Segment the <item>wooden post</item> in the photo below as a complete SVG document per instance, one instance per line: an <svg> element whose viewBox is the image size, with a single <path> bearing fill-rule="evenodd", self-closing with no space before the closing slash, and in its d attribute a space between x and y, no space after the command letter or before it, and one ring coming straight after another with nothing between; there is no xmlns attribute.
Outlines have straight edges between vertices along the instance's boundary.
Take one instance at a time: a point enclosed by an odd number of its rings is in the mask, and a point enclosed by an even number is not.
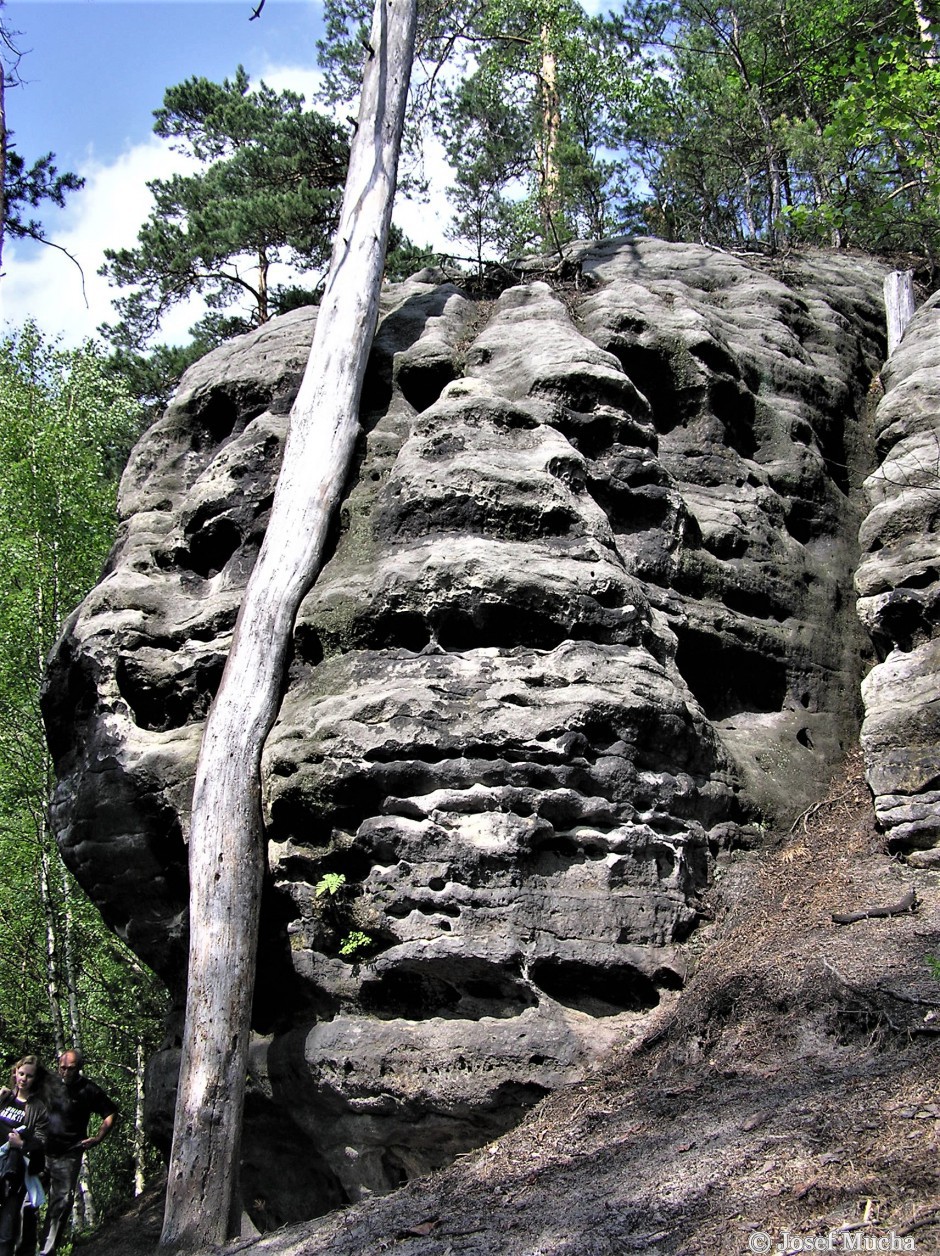
<svg viewBox="0 0 940 1256"><path fill-rule="evenodd" d="M899 343L915 311L913 284L913 271L891 271L886 277L884 283L884 297L886 310L888 339L887 356L890 357Z"/></svg>

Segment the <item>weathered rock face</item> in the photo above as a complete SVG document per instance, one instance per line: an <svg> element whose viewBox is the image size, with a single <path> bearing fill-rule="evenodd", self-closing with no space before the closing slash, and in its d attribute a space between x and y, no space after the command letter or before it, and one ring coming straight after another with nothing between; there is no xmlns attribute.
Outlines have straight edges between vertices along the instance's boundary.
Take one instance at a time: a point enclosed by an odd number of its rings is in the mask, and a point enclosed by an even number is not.
<svg viewBox="0 0 940 1256"><path fill-rule="evenodd" d="M822 253L773 266L699 248L643 240L572 249L565 289L524 281L491 303L474 301L434 274L388 289L363 403L364 440L330 559L298 615L290 676L262 764L269 867L256 1012L256 1103L314 1155L324 1197L307 1196L310 1213L340 1195L386 1189L504 1130L543 1093L577 1077L683 983L685 943L701 914L713 857L732 842L756 839L762 814L798 812L857 732L864 639L851 594L862 500L855 489L873 465L866 435L867 394L883 352L880 266ZM178 991L184 967L187 812L202 721L220 675L245 580L264 531L288 410L312 337L313 311L299 311L219 350L191 369L169 411L136 448L122 487L123 530L106 575L69 623L51 667L46 708L60 779L56 818L64 855L114 926ZM174 1060L169 1049L151 1070L151 1120L166 1119ZM372 939L358 957L340 952L357 930ZM328 872L346 879L336 896L316 890Z"/></svg>
<svg viewBox="0 0 940 1256"><path fill-rule="evenodd" d="M864 680L865 718L861 737L877 815L892 847L909 853L912 863L940 864L940 539L940 298L936 294L917 312L883 374L885 393L874 416L879 466L865 484L872 507L860 533L864 552L857 576L859 612L876 645L880 661Z"/></svg>

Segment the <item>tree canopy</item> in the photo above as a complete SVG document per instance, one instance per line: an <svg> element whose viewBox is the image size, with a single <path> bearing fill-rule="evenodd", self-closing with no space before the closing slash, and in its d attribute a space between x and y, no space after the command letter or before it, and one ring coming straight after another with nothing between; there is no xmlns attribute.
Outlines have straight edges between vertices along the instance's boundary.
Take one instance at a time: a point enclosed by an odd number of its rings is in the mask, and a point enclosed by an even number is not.
<svg viewBox="0 0 940 1256"><path fill-rule="evenodd" d="M940 120L937 33L923 0L834 0L627 0L594 17L573 0L491 0L422 10L411 138L422 123L444 141L453 172L454 237L467 241L480 263L531 250L549 251L568 238L637 231L734 247L812 243L935 253L940 225ZM350 0L327 0L327 36L320 48L331 100L348 93L361 33L362 6Z"/></svg>
<svg viewBox="0 0 940 1256"><path fill-rule="evenodd" d="M932 32L919 23L917 3L897 5L880 0L674 0L653 4L642 0L628 4L623 21L633 40L644 49L644 89L623 119L622 142L644 174L651 192L646 214L649 229L672 239L697 239L718 244L824 243L887 250L935 251L940 220L940 113L936 105L940 83Z"/></svg>
<svg viewBox="0 0 940 1256"><path fill-rule="evenodd" d="M936 253L940 220L940 70L933 26L917 0L633 0L618 12L592 17L574 0L460 0L448 8L423 8L416 118L442 138L453 169L454 234L470 241L476 263L522 251L555 249L571 238L635 229L733 247L811 242ZM161 399L167 375L223 336L248 328L309 294L271 284L271 268L280 261L299 271L322 272L335 228L349 151L341 130L293 93L253 87L241 66L232 80L193 78L167 91L153 127L198 168L151 184L155 205L133 248L109 251L104 273L131 292L117 300L120 321L108 331L119 351L110 371L92 346L64 355L29 326L0 344L0 574L8 591L0 616L0 846L10 891L26 906L0 925L0 1038L9 1056L30 1045L49 1055L67 1039L84 1038L94 1052L139 1060L159 1001L148 976L104 929L61 867L47 824L51 776L36 704L42 663L63 616L95 578L113 529L114 479L133 426L134 406L121 382L171 306L198 292L211 308L192 347L159 350L134 390ZM7 233L43 236L28 212L44 200L57 203L82 181L57 171L51 153L28 168L3 127L3 203ZM330 0L326 77L335 96L344 92L351 67L380 53L361 31L362 5ZM251 992L251 956L243 960L235 1030L222 1036L234 1079L224 1097L239 1108ZM259 605L287 624L321 557L316 552L298 560L294 588L282 597L259 558ZM356 427L357 381L345 378L327 399L342 401L346 446L320 459L338 493ZM258 871L262 838L258 816L237 800L228 806L247 853L227 866ZM236 786L249 791L280 687L274 673ZM368 281L346 280L351 290L377 292L390 206L384 203L368 233ZM210 758L193 832L211 853L224 813L206 805L219 773ZM362 364L373 320L345 311L343 344L322 331L323 359L354 344ZM237 1192L229 1181L209 1229L224 1238ZM309 482L310 453L286 460L288 493ZM241 633L279 666L284 660L248 615ZM309 503L285 531L290 544L311 532ZM178 1203L180 1225L197 1227L192 1194ZM291 421L297 431L314 425L308 396ZM222 734L248 727L236 700ZM236 1132L221 1167L231 1178L238 1148ZM203 945L212 963L224 966L229 953ZM199 1207L215 1190L207 1168ZM208 1110L197 1093L190 1110Z"/></svg>
<svg viewBox="0 0 940 1256"><path fill-rule="evenodd" d="M446 9L422 6L407 141L415 154L422 134L434 134L444 145L452 173L450 237L478 266L528 252L553 252L570 239L638 231L738 248L813 243L935 253L940 221L937 42L920 0L897 7L880 0L625 0L623 7L592 16L575 0L461 0ZM110 252L104 272L129 291L116 302L121 320L104 330L115 347L114 365L154 409L164 404L185 366L217 343L295 305L318 300L347 149L334 123L304 109L301 96L252 88L242 68L221 84L195 78L168 90L154 128L202 168L152 185L156 204L134 248ZM326 0L327 35L320 47L328 101L334 106L355 96L370 13L364 0ZM170 306L196 291L205 295L211 312L194 327L191 345L142 350ZM269 270L277 259L317 273L311 287L272 285ZM396 279L430 258L403 240L401 265L391 252L387 274Z"/></svg>
<svg viewBox="0 0 940 1256"><path fill-rule="evenodd" d="M118 285L135 289L114 302L122 319L105 331L123 349L138 349L157 332L162 316L175 304L198 292L214 314L212 330L227 335L264 323L277 306L277 291L271 286L271 266L280 261L299 271L323 270L328 255L349 151L339 128L321 114L304 108L304 97L289 91L276 92L263 83L253 91L244 68L239 67L234 78L220 84L194 77L166 91L162 108L156 111L154 131L202 167L193 173L150 182L154 209L140 230L136 248L107 251L102 273ZM233 316L227 308L239 298L248 304Z"/></svg>
<svg viewBox="0 0 940 1256"><path fill-rule="evenodd" d="M617 123L632 89L632 50L620 25L590 15L574 0L492 0L484 6L465 0L446 9L421 7L407 142L413 156L427 132L443 141L455 180L449 191L455 212L451 237L470 242L477 263L514 252L556 249L574 236L600 235L619 226L627 211L629 176L613 147ZM324 98L333 103L350 98L355 91L366 12L359 0L326 0L326 35L319 48L325 75Z"/></svg>
<svg viewBox="0 0 940 1256"><path fill-rule="evenodd" d="M6 108L8 88L20 86L18 67L21 54L17 48L15 35L2 16L2 3L0 3L0 258L4 238L29 238L50 244L41 222L29 212L47 201L59 207L64 206L66 194L84 187L84 179L70 172L60 173L55 163L54 154L50 152L28 164L26 159L16 149L13 132L6 125L7 117Z"/></svg>
<svg viewBox="0 0 940 1256"><path fill-rule="evenodd" d="M102 351L89 343L74 351L61 351L29 323L0 342L0 582L5 593L0 604L0 1046L7 1062L30 1050L51 1063L62 1048L75 1044L87 1051L95 1072L118 1099L127 1119L93 1163L97 1200L105 1204L131 1192L148 1159L136 1114L142 1089L144 1056L155 1046L164 999L157 981L105 926L63 865L50 828L49 806L54 780L38 702L45 661L67 614L98 578L114 536L116 483L138 426L138 408L121 384L106 371Z"/></svg>
<svg viewBox="0 0 940 1256"><path fill-rule="evenodd" d="M601 237L617 224L622 208L615 179L621 168L612 150L614 120L631 90L629 50L612 23L588 16L575 0L496 0L482 9L475 21L467 74L444 88L433 114L454 170L455 236L471 239L480 253L485 242L498 243L512 253L534 248L553 250L574 237Z"/></svg>

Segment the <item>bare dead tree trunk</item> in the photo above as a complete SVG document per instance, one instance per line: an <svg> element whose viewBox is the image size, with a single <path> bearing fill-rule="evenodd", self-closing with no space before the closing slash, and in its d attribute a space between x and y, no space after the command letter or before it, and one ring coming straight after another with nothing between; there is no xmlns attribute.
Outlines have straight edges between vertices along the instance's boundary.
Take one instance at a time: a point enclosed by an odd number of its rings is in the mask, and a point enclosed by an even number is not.
<svg viewBox="0 0 940 1256"><path fill-rule="evenodd" d="M913 283L913 271L892 271L884 279L884 295L887 323L887 353L889 357L900 342L905 330L915 311Z"/></svg>
<svg viewBox="0 0 940 1256"><path fill-rule="evenodd" d="M7 143L5 121L5 107L4 94L6 70L0 58L0 276L2 276L2 252L6 221L6 197L5 190Z"/></svg>
<svg viewBox="0 0 940 1256"><path fill-rule="evenodd" d="M259 778L261 751L276 712L296 610L320 568L327 529L345 484L359 430L358 411L363 376L376 322L414 44L416 0L377 0L338 233L306 371L293 410L266 537L247 586L220 688L207 720L197 767L190 836L190 938L187 1007L162 1242L184 1250L222 1243L236 1231L239 1219L238 1171L264 857Z"/></svg>
<svg viewBox="0 0 940 1256"><path fill-rule="evenodd" d="M258 286L257 321L259 325L265 323L270 318L268 277L270 264L266 253L261 249L258 256L258 271L259 279Z"/></svg>

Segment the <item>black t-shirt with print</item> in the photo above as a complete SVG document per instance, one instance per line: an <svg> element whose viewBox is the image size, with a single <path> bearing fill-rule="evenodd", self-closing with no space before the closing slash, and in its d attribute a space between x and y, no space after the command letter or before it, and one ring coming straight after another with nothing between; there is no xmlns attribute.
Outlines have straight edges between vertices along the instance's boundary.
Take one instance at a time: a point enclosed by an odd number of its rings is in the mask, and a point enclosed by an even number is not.
<svg viewBox="0 0 940 1256"><path fill-rule="evenodd" d="M0 1108L0 1145L6 1144L10 1134L13 1130L22 1129L26 1124L26 1103L18 1099L13 1095L9 1095Z"/></svg>
<svg viewBox="0 0 940 1256"><path fill-rule="evenodd" d="M26 1124L26 1104L11 1094L0 1106L0 1142L4 1147L3 1155L0 1159L0 1187L5 1192L4 1198L22 1188L24 1171L24 1161L22 1148L6 1147L11 1131L24 1129Z"/></svg>

